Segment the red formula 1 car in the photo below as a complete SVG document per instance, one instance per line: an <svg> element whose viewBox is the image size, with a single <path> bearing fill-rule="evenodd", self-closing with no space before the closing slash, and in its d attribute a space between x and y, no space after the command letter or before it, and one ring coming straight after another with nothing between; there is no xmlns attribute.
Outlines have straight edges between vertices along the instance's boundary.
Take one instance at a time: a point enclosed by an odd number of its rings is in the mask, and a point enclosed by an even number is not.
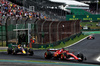
<svg viewBox="0 0 100 66"><path fill-rule="evenodd" d="M50 49L46 51L44 55L45 57L45 59L51 59L53 56L53 58L57 58L63 60L63 59L70 60L77 60L81 62L84 60L86 60L86 56L85 58L84 55L81 53L80 53L76 55L74 53L70 53L68 50L60 49L61 50L54 49Z"/></svg>
<svg viewBox="0 0 100 66"><path fill-rule="evenodd" d="M91 35L86 38L88 39L95 39L93 35Z"/></svg>

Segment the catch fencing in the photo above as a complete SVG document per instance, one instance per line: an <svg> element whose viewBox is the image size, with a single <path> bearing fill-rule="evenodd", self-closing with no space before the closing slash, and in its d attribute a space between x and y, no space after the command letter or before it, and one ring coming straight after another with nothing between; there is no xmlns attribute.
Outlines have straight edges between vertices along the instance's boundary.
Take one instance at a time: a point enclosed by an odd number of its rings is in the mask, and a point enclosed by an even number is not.
<svg viewBox="0 0 100 66"><path fill-rule="evenodd" d="M28 24L31 24L31 29L30 33L32 38L33 36L35 40L35 44L50 44L56 42L58 42L65 39L69 37L77 34L77 35L81 32L80 29L80 20L64 21L50 21L41 19L33 18L32 19L24 17L20 18L8 17L7 16L3 22L5 22L6 27L4 27L8 29L4 32L6 33L7 31L7 38L6 36L8 43L18 43L18 33L19 35L22 34L27 34L27 30L25 31L23 31L19 32L13 30L16 29L28 29Z"/></svg>

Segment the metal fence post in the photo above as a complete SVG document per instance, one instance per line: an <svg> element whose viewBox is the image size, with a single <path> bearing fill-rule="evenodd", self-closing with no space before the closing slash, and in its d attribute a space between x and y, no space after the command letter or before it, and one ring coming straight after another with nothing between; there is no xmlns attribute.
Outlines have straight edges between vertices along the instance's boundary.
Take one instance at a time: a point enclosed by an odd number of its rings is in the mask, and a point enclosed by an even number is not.
<svg viewBox="0 0 100 66"><path fill-rule="evenodd" d="M74 34L74 30L73 32L74 28L73 25L75 24L71 23L71 34Z"/></svg>
<svg viewBox="0 0 100 66"><path fill-rule="evenodd" d="M34 22L36 25L36 33L37 37L38 37L36 40L36 43L40 43L38 42L41 40L37 39L40 38L39 35L38 26L39 28L38 23L42 20L36 19L36 21ZM35 29L33 33L35 34Z"/></svg>
<svg viewBox="0 0 100 66"><path fill-rule="evenodd" d="M60 21L57 25L57 41L59 41L59 24L62 22Z"/></svg>
<svg viewBox="0 0 100 66"><path fill-rule="evenodd" d="M18 41L17 35L18 37L17 33L18 33L16 29L16 45L17 43L17 39ZM16 28L17 30L18 26L17 22L19 18L17 18L16 21Z"/></svg>
<svg viewBox="0 0 100 66"><path fill-rule="evenodd" d="M53 22L54 21L52 21L49 26L49 34L50 44L52 42L51 39L51 26Z"/></svg>
<svg viewBox="0 0 100 66"><path fill-rule="evenodd" d="M8 29L7 31L8 26L7 28L8 23L9 15L6 19L6 25L5 23L6 33L6 46L8 46Z"/></svg>
<svg viewBox="0 0 100 66"><path fill-rule="evenodd" d="M75 25L76 22L75 20L74 25L74 35L76 31L76 25L75 27L76 23Z"/></svg>
<svg viewBox="0 0 100 66"><path fill-rule="evenodd" d="M42 24L41 29L41 35L43 31L43 26L46 21L45 20ZM42 38L42 45L43 43L43 36Z"/></svg>
<svg viewBox="0 0 100 66"><path fill-rule="evenodd" d="M4 31L2 27L3 27L1 23L0 28L1 26L1 35L0 35L2 39L2 47L3 45L3 31Z"/></svg>
<svg viewBox="0 0 100 66"><path fill-rule="evenodd" d="M26 29L26 23L29 18L26 18L26 20L25 20L25 29ZM28 31L27 30L25 31L27 36L28 35ZM28 42L26 41L26 45L28 45ZM26 39L27 40L27 39Z"/></svg>
<svg viewBox="0 0 100 66"><path fill-rule="evenodd" d="M38 24L40 20L36 20L35 23L36 21L36 33L38 38L39 38L38 26ZM40 39L36 39L36 43L40 42L39 41L39 40ZM35 33L35 32L34 31L34 33Z"/></svg>

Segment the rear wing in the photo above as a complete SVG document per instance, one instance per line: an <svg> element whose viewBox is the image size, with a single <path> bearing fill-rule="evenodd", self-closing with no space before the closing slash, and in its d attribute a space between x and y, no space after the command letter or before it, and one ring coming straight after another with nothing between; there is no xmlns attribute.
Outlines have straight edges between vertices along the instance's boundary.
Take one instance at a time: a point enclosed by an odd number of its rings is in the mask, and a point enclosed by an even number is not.
<svg viewBox="0 0 100 66"><path fill-rule="evenodd" d="M8 44L9 49L10 48L14 48L18 46L19 45L13 44Z"/></svg>
<svg viewBox="0 0 100 66"><path fill-rule="evenodd" d="M58 49L49 49L46 51L56 51L60 49Z"/></svg>

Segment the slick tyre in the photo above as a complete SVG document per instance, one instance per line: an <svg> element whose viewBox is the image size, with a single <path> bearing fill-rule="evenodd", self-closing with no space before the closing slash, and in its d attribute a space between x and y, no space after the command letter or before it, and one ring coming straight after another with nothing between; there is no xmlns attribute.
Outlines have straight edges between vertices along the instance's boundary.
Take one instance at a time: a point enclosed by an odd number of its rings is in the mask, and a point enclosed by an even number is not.
<svg viewBox="0 0 100 66"><path fill-rule="evenodd" d="M96 39L94 37L91 39Z"/></svg>
<svg viewBox="0 0 100 66"><path fill-rule="evenodd" d="M29 54L30 52L29 56L33 56L34 54L33 50L31 49L29 49Z"/></svg>
<svg viewBox="0 0 100 66"><path fill-rule="evenodd" d="M89 37L86 38L89 39Z"/></svg>
<svg viewBox="0 0 100 66"><path fill-rule="evenodd" d="M84 59L83 53L82 55L81 53L76 55L78 56L77 57L82 59L77 61L82 62Z"/></svg>
<svg viewBox="0 0 100 66"><path fill-rule="evenodd" d="M44 56L46 60L47 59L51 59L52 57L52 56L51 52L47 52L49 51L45 52Z"/></svg>
<svg viewBox="0 0 100 66"><path fill-rule="evenodd" d="M12 54L12 48L8 48L7 50L7 54Z"/></svg>
<svg viewBox="0 0 100 66"><path fill-rule="evenodd" d="M64 55L62 53L60 56L60 60L64 60Z"/></svg>
<svg viewBox="0 0 100 66"><path fill-rule="evenodd" d="M12 55L16 55L18 50L18 48L15 48L12 53L14 54Z"/></svg>

